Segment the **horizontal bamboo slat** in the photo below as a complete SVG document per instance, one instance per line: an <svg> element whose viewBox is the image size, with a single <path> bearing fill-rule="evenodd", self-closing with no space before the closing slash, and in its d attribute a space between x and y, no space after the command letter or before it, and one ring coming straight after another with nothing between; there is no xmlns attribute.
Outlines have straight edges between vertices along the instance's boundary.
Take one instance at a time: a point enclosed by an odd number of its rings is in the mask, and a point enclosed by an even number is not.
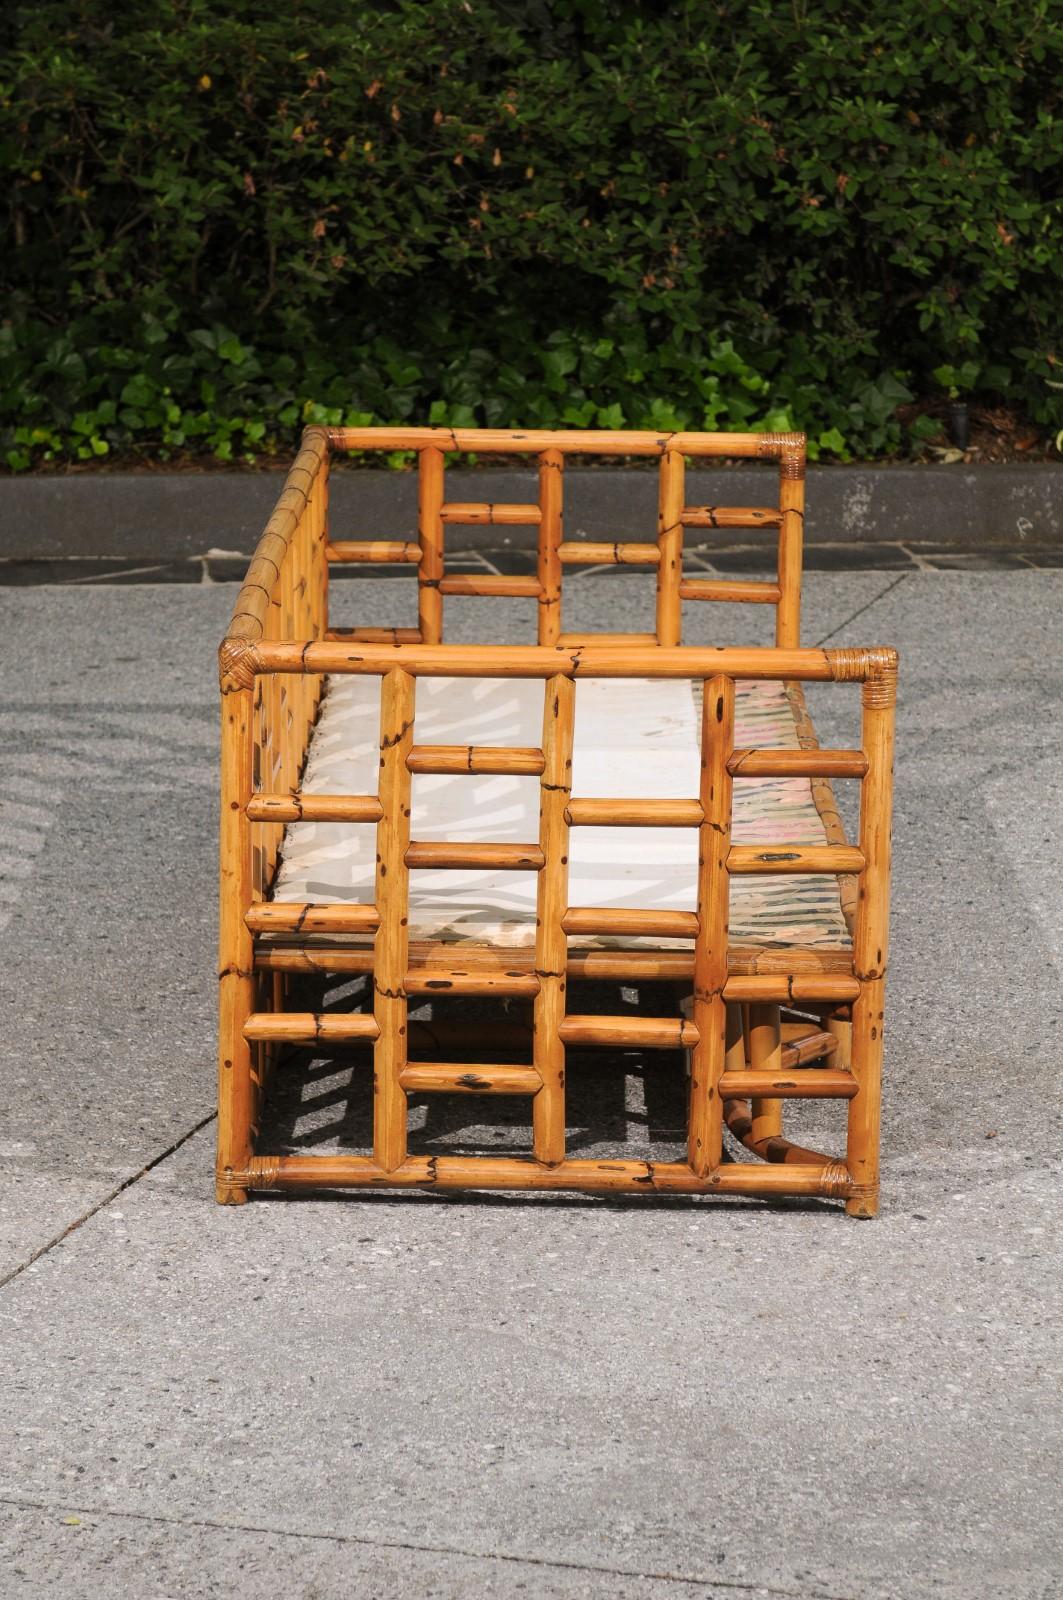
<svg viewBox="0 0 1063 1600"><path fill-rule="evenodd" d="M687 506L682 509L681 520L685 527L695 528L728 529L752 527L777 527L781 525L783 513L779 508L758 508L699 506Z"/></svg>
<svg viewBox="0 0 1063 1600"><path fill-rule="evenodd" d="M346 642L383 646L407 646L420 644L422 635L418 628L398 627L390 628L366 626L345 628L329 629L324 636L326 644ZM318 670L307 666L301 669L293 667L285 670Z"/></svg>
<svg viewBox="0 0 1063 1600"><path fill-rule="evenodd" d="M415 773L454 774L502 773L500 774L540 776L544 769L544 757L541 749L526 747L435 745L414 745L407 762L408 771Z"/></svg>
<svg viewBox="0 0 1063 1600"><path fill-rule="evenodd" d="M500 971L472 972L453 970L420 969L407 972L403 985L408 995L523 997L532 998L539 992L540 981L534 972L510 972Z"/></svg>
<svg viewBox="0 0 1063 1600"><path fill-rule="evenodd" d="M569 800L566 810L567 820L571 826L607 826L661 828L666 827L699 827L703 820L703 810L699 800L665 799L659 800L596 798Z"/></svg>
<svg viewBox="0 0 1063 1600"><path fill-rule="evenodd" d="M250 1040L299 1043L338 1042L349 1040L375 1041L379 1032L378 1024L372 1014L342 1014L299 1012L251 1013L244 1028L244 1036Z"/></svg>
<svg viewBox="0 0 1063 1600"><path fill-rule="evenodd" d="M428 841L411 841L405 853L405 865L410 868L455 869L480 869L502 871L542 870L544 862L543 852L537 844L473 843L459 843Z"/></svg>
<svg viewBox="0 0 1063 1600"><path fill-rule="evenodd" d="M558 549L559 558L564 565L633 565L653 567L659 565L660 551L656 544L633 542L562 541Z"/></svg>
<svg viewBox="0 0 1063 1600"><path fill-rule="evenodd" d="M374 933L379 923L379 915L376 905L340 903L327 904L275 902L261 902L253 905L246 914L245 921L248 928L254 933Z"/></svg>
<svg viewBox="0 0 1063 1600"><path fill-rule="evenodd" d="M803 846L782 843L768 847L755 845L733 845L727 856L727 870L733 875L827 874L861 872L865 864L863 852L856 847L837 845Z"/></svg>
<svg viewBox="0 0 1063 1600"><path fill-rule="evenodd" d="M539 679L556 675L592 677L709 678L717 675L758 680L857 681L877 677L886 651L856 650L672 647L635 648L642 640L654 640L655 635L562 635L558 646L516 645L420 645L403 637L412 630L356 630L341 642L338 636L319 643L261 641L246 653L246 668L253 672L383 674L398 667L417 676L440 676ZM386 643L358 637L361 631L389 635ZM393 632L402 636L396 646L390 641Z"/></svg>
<svg viewBox="0 0 1063 1600"><path fill-rule="evenodd" d="M543 1085L538 1070L530 1066L497 1064L435 1063L410 1061L403 1069L399 1079L401 1086L408 1094L436 1092L475 1094L535 1095Z"/></svg>
<svg viewBox="0 0 1063 1600"><path fill-rule="evenodd" d="M730 1002L754 1003L810 1004L822 1001L839 1002L855 1000L861 991L858 978L838 972L832 973L769 974L761 973L729 977L724 987L724 996Z"/></svg>
<svg viewBox="0 0 1063 1600"><path fill-rule="evenodd" d="M805 441L797 434L662 432L615 430L507 430L401 426L389 428L328 428L328 440L335 449L354 451L420 450L430 447L447 452L487 454L536 454L549 449L572 455L640 455L661 457L667 450L694 457L725 458L734 457L779 458Z"/></svg>
<svg viewBox="0 0 1063 1600"><path fill-rule="evenodd" d="M683 577L679 583L679 595L682 600L760 604L778 604L781 597L781 590L777 584L752 581L722 580Z"/></svg>
<svg viewBox="0 0 1063 1600"><path fill-rule="evenodd" d="M280 822L303 821L372 823L378 822L382 814L380 802L377 796L310 795L298 793L290 795L259 794L253 797L246 807L246 816L252 822Z"/></svg>
<svg viewBox="0 0 1063 1600"><path fill-rule="evenodd" d="M439 592L444 595L488 597L537 598L542 594L541 586L537 578L529 576L477 575L454 574L440 578L438 586Z"/></svg>
<svg viewBox="0 0 1063 1600"><path fill-rule="evenodd" d="M867 759L862 751L820 748L808 749L747 749L735 749L728 761L728 769L733 776L753 778L798 776L847 777L863 777L867 769Z"/></svg>
<svg viewBox="0 0 1063 1600"><path fill-rule="evenodd" d="M567 1045L577 1045L637 1049L660 1049L671 1050L692 1046L698 1042L699 1034L694 1024L681 1018L628 1015L583 1015L569 1013L561 1023L560 1036Z"/></svg>
<svg viewBox="0 0 1063 1600"><path fill-rule="evenodd" d="M654 1163L624 1160L571 1159L554 1166L544 1166L530 1158L437 1156L409 1157L398 1167L388 1172L369 1157L349 1155L286 1155L253 1157L244 1177L248 1187L256 1189L295 1189L373 1187L416 1187L489 1189L583 1190L608 1193L703 1193L844 1198L852 1186L844 1165L821 1158L806 1165L769 1166L762 1163L732 1163L699 1177L684 1163Z"/></svg>
<svg viewBox="0 0 1063 1600"><path fill-rule="evenodd" d="M328 562L341 563L416 564L420 558L420 548L418 543L394 540L374 540L370 541L334 541L325 546L325 555Z"/></svg>
<svg viewBox="0 0 1063 1600"><path fill-rule="evenodd" d="M805 1068L785 1075L754 1070L725 1072L719 1082L719 1092L723 1098L769 1097L774 1098L851 1098L857 1093L858 1084L850 1072L834 1069Z"/></svg>
<svg viewBox="0 0 1063 1600"><path fill-rule="evenodd" d="M562 920L564 932L569 935L598 935L644 937L696 938L698 930L698 920L695 912L644 910L636 908L590 908L568 907Z"/></svg>
<svg viewBox="0 0 1063 1600"><path fill-rule="evenodd" d="M541 523L541 507L536 503L473 503L449 502L443 504L440 515L443 522L465 525L535 526Z"/></svg>

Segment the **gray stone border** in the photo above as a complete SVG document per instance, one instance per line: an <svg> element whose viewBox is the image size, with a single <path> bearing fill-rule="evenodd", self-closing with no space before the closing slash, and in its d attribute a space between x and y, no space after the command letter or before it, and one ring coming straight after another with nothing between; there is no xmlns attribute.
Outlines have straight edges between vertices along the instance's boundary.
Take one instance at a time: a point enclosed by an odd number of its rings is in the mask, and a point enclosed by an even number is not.
<svg viewBox="0 0 1063 1600"><path fill-rule="evenodd" d="M137 561L189 559L214 551L249 554L282 487L280 472L161 472L63 474L0 478L0 556L10 560L108 556ZM984 545L1043 546L1063 542L1063 464L1024 466L813 466L808 474L806 536L811 543L926 542L971 547ZM638 468L574 469L566 473L566 537L652 538L656 520L655 474ZM415 474L339 469L333 478L333 529L336 536L404 537L414 531L416 499ZM691 469L688 498L691 503L770 505L775 501L770 467ZM535 473L518 467L454 470L448 477L448 497L455 500L528 500L535 497ZM528 540L531 529L453 528L454 548L496 549Z"/></svg>

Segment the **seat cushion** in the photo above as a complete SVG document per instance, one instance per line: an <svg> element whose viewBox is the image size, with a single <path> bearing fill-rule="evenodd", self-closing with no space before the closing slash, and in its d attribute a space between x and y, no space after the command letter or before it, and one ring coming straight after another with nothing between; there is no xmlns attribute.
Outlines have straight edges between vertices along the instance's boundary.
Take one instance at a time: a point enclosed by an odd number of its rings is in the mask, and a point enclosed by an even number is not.
<svg viewBox="0 0 1063 1600"><path fill-rule="evenodd" d="M572 792L578 798L695 798L699 792L700 685L687 680L585 679L577 683ZM569 905L694 911L696 900L697 829L582 827L570 831ZM483 942L508 947L534 944L536 872L417 869L410 874L410 935L412 939ZM412 779L411 838L424 841L534 843L538 840L539 779L532 777L415 774ZM540 746L545 688L539 680L424 678L416 684L416 739L419 744ZM788 943L824 947L849 945L836 878L816 876L735 877L730 884L731 944ZM305 794L372 794L377 790L380 687L375 677L338 674L329 680L302 781ZM375 826L298 822L287 828L273 895L286 902L373 902L375 889ZM822 844L827 836L807 779L735 779L734 842ZM740 682L736 689L736 746L798 747L793 708L781 682ZM607 947L639 941L587 935L570 939L572 947ZM657 939L654 946L684 948L684 941Z"/></svg>

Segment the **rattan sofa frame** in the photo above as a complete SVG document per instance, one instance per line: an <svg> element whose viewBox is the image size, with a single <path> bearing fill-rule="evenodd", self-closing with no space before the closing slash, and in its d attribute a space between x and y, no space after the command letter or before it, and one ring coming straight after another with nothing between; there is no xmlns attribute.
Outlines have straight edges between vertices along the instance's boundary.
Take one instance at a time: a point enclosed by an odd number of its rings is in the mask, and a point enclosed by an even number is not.
<svg viewBox="0 0 1063 1600"><path fill-rule="evenodd" d="M309 428L251 564L220 652L222 755L218 1201L238 1205L253 1191L401 1187L823 1197L843 1201L850 1216L873 1217L878 1205L880 1092L887 949L896 654L891 650L799 647L805 449L802 435ZM701 791L687 800L619 801L571 794L573 716L581 681L601 677L702 681ZM671 1162L576 1159L566 1156L565 1053L571 1044L689 1051L687 1160ZM272 1154L257 1148L265 1082L280 1047L330 1043L373 1047L374 1131L372 1154ZM586 824L698 829L697 910L672 912L571 907L567 894L568 830ZM409 870L421 867L504 867L539 875L534 949L508 950L409 939ZM523 845L425 843L409 837L413 774L504 771L540 779L540 837ZM543 683L543 736L538 749L417 743L416 683L429 676L533 679ZM852 948L728 945L728 885L731 874L838 873ZM659 523L655 542L566 542L561 525L565 460L590 455L655 457L659 463ZM526 1066L410 1060L409 1000L439 994L530 999L534 1013ZM343 673L380 678L380 763L376 794L303 795L300 782L325 680ZM376 896L373 904L285 904L270 898L286 827L299 819L370 824L377 829ZM418 540L331 540L328 501L330 452L416 451L418 479ZM407 1099L432 1092L528 1096L533 1145L529 1156L418 1156L407 1153ZM656 573L656 625L653 634L573 634L562 631L563 570L577 563L634 563ZM824 846L764 849L730 842L733 786L758 775L808 777L829 840ZM417 569L417 629L329 628L329 566L341 562L400 563ZM685 529L776 528L778 572L773 582L734 582L683 575ZM447 523L535 526L539 539L536 577L449 575L443 542ZM525 596L538 601L537 644L464 646L442 642L446 595ZM708 457L766 457L778 463L778 504L767 508L686 505L685 462ZM447 457L471 452L535 458L540 492L532 504L449 503L444 496ZM769 603L777 612L774 649L692 648L681 643L681 600ZM784 681L795 707L802 748L787 750L734 748L735 680ZM567 984L574 979L673 980L689 999L675 1017L580 1015L567 1011ZM862 685L860 748L820 749L803 706L802 684L820 680ZM286 1010L288 976L297 972L372 974L373 1011L337 1015ZM844 1157L804 1149L782 1136L783 1104L801 1096L848 1102ZM836 776L860 781L858 844L846 844L829 784ZM632 939L630 949L571 950L571 935L603 932ZM755 1159L727 1159L725 1126Z"/></svg>

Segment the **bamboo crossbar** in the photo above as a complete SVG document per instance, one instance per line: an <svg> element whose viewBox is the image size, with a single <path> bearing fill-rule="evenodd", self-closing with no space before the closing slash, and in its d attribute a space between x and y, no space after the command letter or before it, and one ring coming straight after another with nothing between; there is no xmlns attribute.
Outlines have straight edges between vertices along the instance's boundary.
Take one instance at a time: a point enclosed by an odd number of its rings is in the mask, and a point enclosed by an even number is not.
<svg viewBox="0 0 1063 1600"><path fill-rule="evenodd" d="M408 1062L400 1076L402 1087L407 1094L440 1092L475 1094L536 1095L543 1085L540 1075L533 1067L498 1064Z"/></svg>
<svg viewBox="0 0 1063 1600"><path fill-rule="evenodd" d="M697 800L665 799L661 800L635 800L586 798L570 800L566 809L566 816L570 826L611 826L656 828L667 827L698 827L704 819L701 803Z"/></svg>
<svg viewBox="0 0 1063 1600"><path fill-rule="evenodd" d="M405 854L406 867L413 868L453 869L479 869L508 871L539 870L544 866L543 851L535 844L454 843L423 841L410 842Z"/></svg>
<svg viewBox="0 0 1063 1600"><path fill-rule="evenodd" d="M540 776L544 767L544 756L540 749L528 747L415 745L407 760L408 770L414 773L455 774L500 774Z"/></svg>
<svg viewBox="0 0 1063 1600"><path fill-rule="evenodd" d="M760 1195L768 1197L822 1196L844 1200L854 1187L843 1164L820 1156L805 1164L766 1166L761 1163L732 1163L700 1176L684 1163L651 1163L646 1161L569 1159L548 1167L531 1158L501 1157L422 1156L409 1158L400 1166L387 1171L370 1158L353 1155L285 1155L253 1158L239 1177L250 1189L388 1188L580 1190L593 1193L662 1193Z"/></svg>
<svg viewBox="0 0 1063 1600"><path fill-rule="evenodd" d="M767 848L756 845L732 846L727 858L727 870L734 875L760 875L835 873L860 873L866 864L863 852L857 848L839 845L803 846L780 843Z"/></svg>
<svg viewBox="0 0 1063 1600"><path fill-rule="evenodd" d="M330 904L282 902L262 902L250 906L245 915L246 926L254 933L370 933L376 930L380 919L376 905L341 903Z"/></svg>
<svg viewBox="0 0 1063 1600"><path fill-rule="evenodd" d="M384 674L398 667L414 676L463 676L487 678L628 677L659 679L707 678L718 674L734 679L816 681L870 681L889 671L892 652L879 649L854 650L672 647L619 648L611 645L561 645L557 647L389 644L358 640L354 646L328 640L310 645L268 641L247 650L241 655L240 670L250 676L261 673Z"/></svg>
<svg viewBox="0 0 1063 1600"><path fill-rule="evenodd" d="M566 541L559 546L558 554L561 562L566 565L632 565L656 567L660 560L660 551L658 545L626 541L622 542Z"/></svg>
<svg viewBox="0 0 1063 1600"><path fill-rule="evenodd" d="M324 547L327 561L338 563L416 564L420 558L419 544L402 541L377 540L373 541L333 541Z"/></svg>
<svg viewBox="0 0 1063 1600"><path fill-rule="evenodd" d="M679 583L679 598L685 600L741 603L778 604L782 592L778 584L749 581L703 579L683 577Z"/></svg>
<svg viewBox="0 0 1063 1600"><path fill-rule="evenodd" d="M281 1041L296 1043L311 1043L353 1040L375 1040L378 1036L378 1025L371 1015L349 1014L279 1012L275 1013L251 1013L244 1026L244 1037L250 1040Z"/></svg>
<svg viewBox="0 0 1063 1600"><path fill-rule="evenodd" d="M753 527L777 527L782 523L783 512L778 508L758 508L699 506L687 506L682 509L681 519L684 526L693 528L730 529Z"/></svg>
<svg viewBox="0 0 1063 1600"><path fill-rule="evenodd" d="M251 1190L376 1187L574 1189L598 1193L816 1195L842 1200L852 1216L876 1211L896 655L888 649L800 647L800 591L805 449L802 435L418 428L309 428L242 585L219 657L223 716L222 774L218 1199L239 1204ZM687 680L701 687L701 787L685 799L608 798L571 792L576 708L582 678ZM566 1155L566 1052L583 1048L609 1050L622 1073L636 1050L688 1053L687 1161L581 1160ZM284 1045L373 1051L373 1155L269 1155L256 1149L266 1077ZM568 905L570 829L582 827L697 828L695 910ZM411 937L410 872L535 872L534 943L513 947ZM417 774L519 776L539 780L539 838L524 843L411 839L412 781ZM416 680L420 677L539 681L543 734L537 746L417 743ZM852 947L730 942L727 925L731 876L834 874ZM381 679L377 794L306 794L303 773L326 679L351 673ZM417 538L333 539L329 528L329 451L416 453ZM657 527L640 541L564 538L565 461L597 455L640 456L657 461ZM434 1093L527 1096L532 1156L409 1156L407 1097ZM376 872L371 904L276 901L285 829L308 822L376 827ZM638 567L655 575L653 631L580 633L562 626L564 569L597 565ZM329 565L390 564L417 570L417 626L338 628L329 622ZM731 842L733 783L778 778L807 779L827 843ZM686 530L776 529L778 569L769 581L736 580L683 571ZM534 599L534 643L444 644L444 603L451 595ZM534 527L537 549L535 576L447 571L448 526ZM445 493L450 460L461 452L532 457L538 497L527 502L452 502ZM766 603L776 609L774 648L684 646L683 601ZM690 505L688 463L729 457L774 462L777 506ZM735 748L735 686L741 679L784 684L799 748ZM858 749L820 749L803 703L803 682L861 683L863 718ZM683 1016L571 1011L573 983L671 984ZM847 1105L844 1161L802 1147L784 1136L784 1106L793 1099L837 1099ZM372 1012L288 1011L289 974L366 976ZM860 839L849 845L829 785L834 777L860 781ZM512 1001L504 1021L470 1022L460 1001ZM428 1060L433 1054L475 1056L483 1046L527 1064ZM726 1162L724 1124L757 1161ZM408 1012L435 999L459 1003L426 1021Z"/></svg>
<svg viewBox="0 0 1063 1600"><path fill-rule="evenodd" d="M850 1099L857 1093L858 1085L851 1073L841 1070L806 1068L792 1072L786 1060L785 1046L783 1052L783 1063L788 1075L750 1071L725 1072L719 1082L719 1093L724 1099L757 1097L786 1098L839 1098Z"/></svg>
<svg viewBox="0 0 1063 1600"><path fill-rule="evenodd" d="M542 591L538 578L518 576L486 575L461 575L445 576L438 581L439 592L444 595L489 597L498 596L517 598L539 598Z"/></svg>
<svg viewBox="0 0 1063 1600"><path fill-rule="evenodd" d="M538 526L542 520L541 506L537 503L446 503L439 509L442 522L466 525Z"/></svg>
<svg viewBox="0 0 1063 1600"><path fill-rule="evenodd" d="M379 799L375 796L310 795L299 792L291 795L260 794L253 797L245 808L248 819L253 822L284 822L303 821L373 823L379 821L382 814Z"/></svg>

